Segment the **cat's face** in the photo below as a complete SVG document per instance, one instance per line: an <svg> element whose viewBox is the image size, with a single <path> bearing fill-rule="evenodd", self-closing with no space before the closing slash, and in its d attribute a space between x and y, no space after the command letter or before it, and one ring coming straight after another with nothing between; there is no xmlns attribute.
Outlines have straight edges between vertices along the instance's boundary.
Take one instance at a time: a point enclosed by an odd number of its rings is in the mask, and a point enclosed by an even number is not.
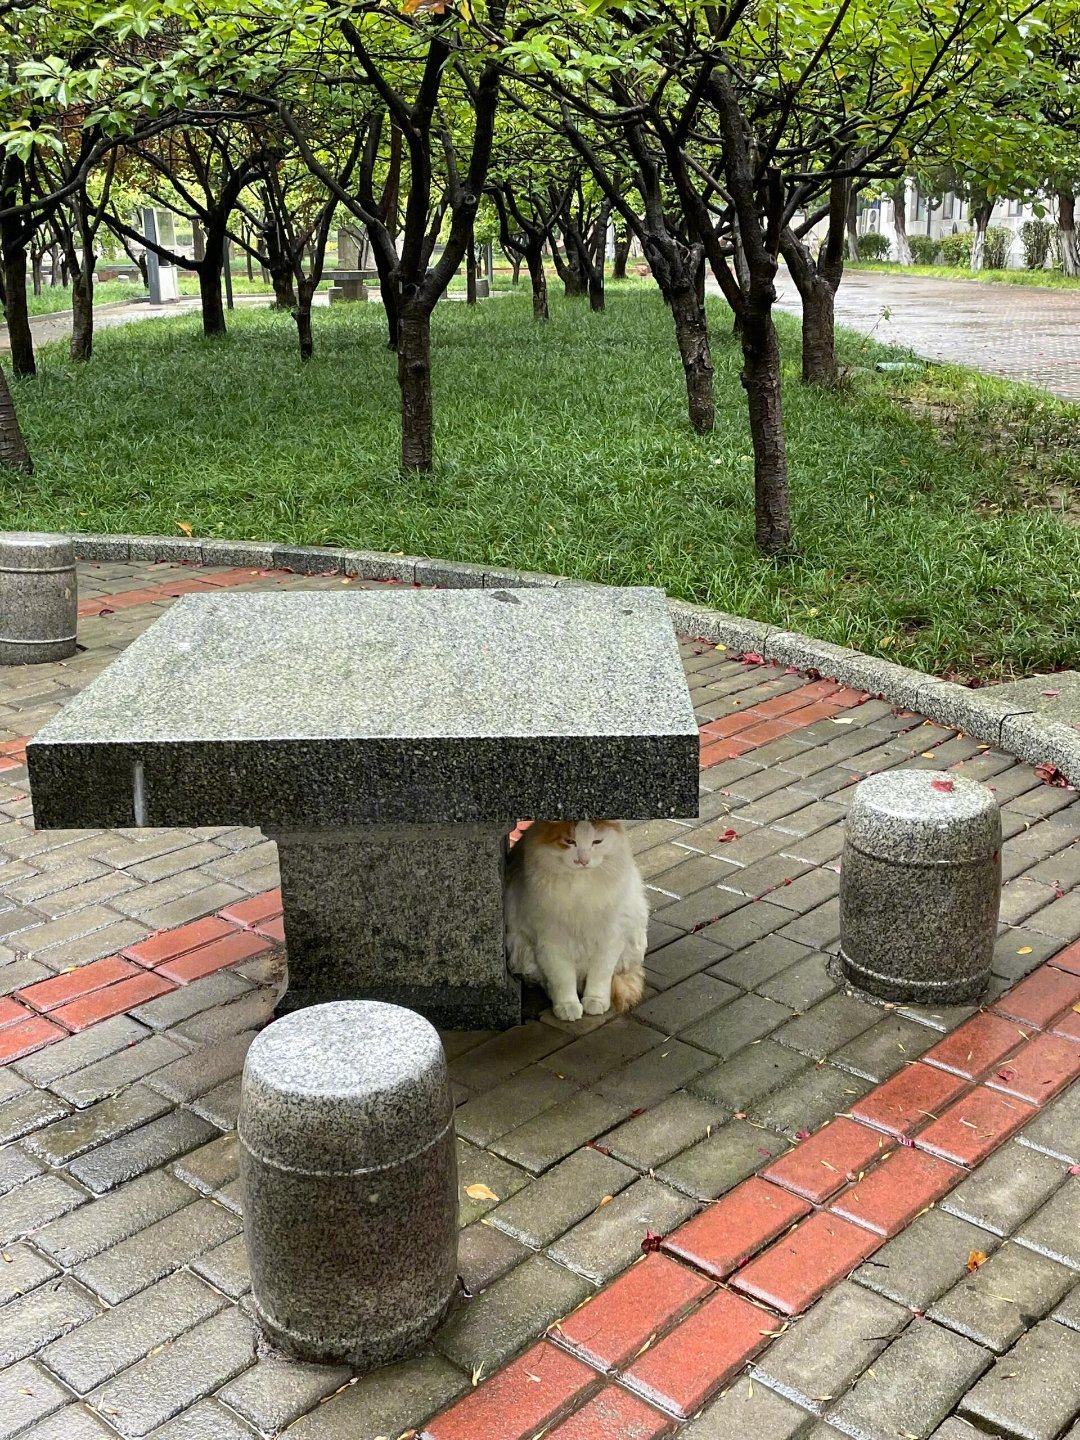
<svg viewBox="0 0 1080 1440"><path fill-rule="evenodd" d="M615 850L621 827L617 821L592 821L538 822L532 829L536 832L531 843L541 845L548 852L549 856L573 871L580 872L599 867Z"/></svg>

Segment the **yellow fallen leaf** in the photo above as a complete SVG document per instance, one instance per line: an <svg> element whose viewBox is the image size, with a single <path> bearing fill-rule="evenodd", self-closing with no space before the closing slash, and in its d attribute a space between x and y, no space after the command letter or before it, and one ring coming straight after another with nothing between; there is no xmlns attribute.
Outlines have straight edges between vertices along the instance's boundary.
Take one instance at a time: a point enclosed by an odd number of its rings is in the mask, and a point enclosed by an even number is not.
<svg viewBox="0 0 1080 1440"><path fill-rule="evenodd" d="M482 1362L471 1371L471 1383L474 1388L479 1384L483 1374L485 1362Z"/></svg>
<svg viewBox="0 0 1080 1440"><path fill-rule="evenodd" d="M935 757L936 752L930 751L925 752L921 752L921 758L925 758L929 759Z"/></svg>
<svg viewBox="0 0 1080 1440"><path fill-rule="evenodd" d="M466 1193L469 1198L476 1200L486 1200L498 1202L499 1198L488 1186L482 1183L476 1183L466 1187Z"/></svg>
<svg viewBox="0 0 1080 1440"><path fill-rule="evenodd" d="M985 1263L988 1257L986 1253L978 1250L972 1250L969 1254L966 1268L969 1273L974 1273L979 1267Z"/></svg>
<svg viewBox="0 0 1080 1440"><path fill-rule="evenodd" d="M895 636L888 635L881 638L879 642L879 648L883 649L892 646L895 640Z"/></svg>
<svg viewBox="0 0 1080 1440"><path fill-rule="evenodd" d="M597 1208L600 1208L612 1202L613 1198L612 1194L606 1194L600 1200Z"/></svg>
<svg viewBox="0 0 1080 1440"><path fill-rule="evenodd" d="M1016 953L1019 955L1026 955L1033 952L1033 947L1029 946L1025 946L1018 949Z"/></svg>
<svg viewBox="0 0 1080 1440"><path fill-rule="evenodd" d="M177 528L190 538L193 534L193 527L189 524L185 522L177 522Z"/></svg>

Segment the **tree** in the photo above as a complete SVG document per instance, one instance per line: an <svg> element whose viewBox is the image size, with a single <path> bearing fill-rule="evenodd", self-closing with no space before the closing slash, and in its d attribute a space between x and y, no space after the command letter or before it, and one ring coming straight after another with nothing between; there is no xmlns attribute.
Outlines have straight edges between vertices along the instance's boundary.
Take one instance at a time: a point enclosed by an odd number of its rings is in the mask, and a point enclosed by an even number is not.
<svg viewBox="0 0 1080 1440"><path fill-rule="evenodd" d="M19 425L13 399L2 366L0 366L0 467L8 467L28 475L32 473L33 465Z"/></svg>

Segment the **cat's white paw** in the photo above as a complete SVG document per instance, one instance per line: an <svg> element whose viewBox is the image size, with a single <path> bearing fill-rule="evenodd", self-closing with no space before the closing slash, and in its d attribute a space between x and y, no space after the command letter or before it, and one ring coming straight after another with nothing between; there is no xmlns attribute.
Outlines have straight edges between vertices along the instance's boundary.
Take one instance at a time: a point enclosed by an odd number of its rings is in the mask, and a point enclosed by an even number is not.
<svg viewBox="0 0 1080 1440"><path fill-rule="evenodd" d="M581 1002L576 999L572 1001L560 1002L553 1004L554 1015L559 1019L566 1021L575 1021L581 1018L583 1012Z"/></svg>
<svg viewBox="0 0 1080 1440"><path fill-rule="evenodd" d="M587 995L583 997L582 1005L585 1013L592 1015L601 1015L606 1013L610 1007L610 1003L608 999L604 997L595 997Z"/></svg>

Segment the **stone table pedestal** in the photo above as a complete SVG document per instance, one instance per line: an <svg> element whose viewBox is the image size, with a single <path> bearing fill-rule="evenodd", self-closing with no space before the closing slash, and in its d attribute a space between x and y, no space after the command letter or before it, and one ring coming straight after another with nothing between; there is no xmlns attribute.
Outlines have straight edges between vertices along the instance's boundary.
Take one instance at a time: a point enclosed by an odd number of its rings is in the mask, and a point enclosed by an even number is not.
<svg viewBox="0 0 1080 1440"><path fill-rule="evenodd" d="M698 813L698 732L664 595L661 591L568 586L556 589L229 593L183 597L41 731L27 749L37 827L255 825L279 841L289 974L283 1009L352 997L400 1001L451 1028L509 1025L519 1019L519 991L503 959L502 877L507 835L516 819L642 819Z"/></svg>

